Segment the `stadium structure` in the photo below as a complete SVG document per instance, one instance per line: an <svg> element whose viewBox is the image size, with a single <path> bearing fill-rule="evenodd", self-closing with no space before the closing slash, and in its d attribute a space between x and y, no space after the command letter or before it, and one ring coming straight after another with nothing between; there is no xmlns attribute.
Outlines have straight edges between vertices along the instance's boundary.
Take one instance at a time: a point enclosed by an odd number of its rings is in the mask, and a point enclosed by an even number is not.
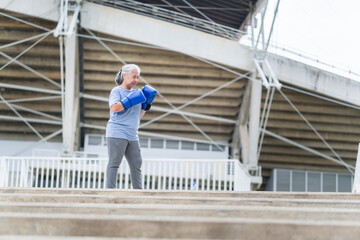
<svg viewBox="0 0 360 240"><path fill-rule="evenodd" d="M358 149L360 134L360 78L357 74L302 55L272 43L271 37L281 4L279 0L228 0L224 1L190 0L0 0L0 239L268 239L272 240L285 239L358 239L360 232L359 201L360 181L360 153ZM141 73L137 89L149 84L159 91L151 109L141 119L139 133L142 156L143 190L132 189L128 164L124 160L119 168L116 189L106 189L106 165L108 160L105 132L109 114L108 98L118 71L126 62L140 65Z"/></svg>
<svg viewBox="0 0 360 240"><path fill-rule="evenodd" d="M158 161L157 174L165 174L162 178L164 188L179 189L180 180L174 182L177 175L193 171L182 183L187 188L206 189L206 177L211 182L217 173L221 180L217 187L234 190L234 183L224 183L226 177L236 179L234 171L241 172L247 180L243 190L300 191L352 191L360 131L359 120L359 76L315 60L304 62L272 52L271 35L279 5L276 1L274 12L267 11L267 1L260 0L230 1L167 0L162 1L142 0L138 1L130 0L47 1L43 0L25 1L1 1L1 26L0 111L2 171L12 173L13 177L2 178L2 185L45 186L63 185L53 172L63 175L68 184L102 187L104 182L95 183L94 177L103 179L104 167L94 166L101 160L105 165L107 154L105 136L105 128L109 116L108 101L109 92L114 85L114 77L124 63L137 63L142 70L138 88L148 84L160 91L152 108L141 121L139 133L144 160L149 159L145 172L151 173L151 161ZM85 180L81 180L80 161L85 158L83 168L91 161L95 170ZM269 24L264 21L265 13L274 16ZM29 169L32 174L20 175L21 168ZM70 170L68 180L64 170ZM182 167L181 162L190 164Z"/></svg>

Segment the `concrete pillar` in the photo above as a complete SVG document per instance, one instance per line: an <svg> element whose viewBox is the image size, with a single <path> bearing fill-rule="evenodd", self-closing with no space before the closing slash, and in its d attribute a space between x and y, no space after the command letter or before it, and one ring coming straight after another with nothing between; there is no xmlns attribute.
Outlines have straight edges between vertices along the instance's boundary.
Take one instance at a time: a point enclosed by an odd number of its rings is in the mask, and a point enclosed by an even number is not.
<svg viewBox="0 0 360 240"><path fill-rule="evenodd" d="M78 57L77 38L76 34L77 30L76 25L73 34L69 34L65 36L65 97L63 127L63 147L62 156L71 156L75 150L77 150L79 146L79 82ZM70 16L67 23L70 23L72 16Z"/></svg>
<svg viewBox="0 0 360 240"><path fill-rule="evenodd" d="M252 84L250 101L250 105L249 128L249 138L248 145L249 143L248 149L247 164L250 168L253 167L257 167L258 165L258 159L257 155L258 147L259 135L260 131L259 130L260 118L261 102L262 86L260 81L253 81Z"/></svg>

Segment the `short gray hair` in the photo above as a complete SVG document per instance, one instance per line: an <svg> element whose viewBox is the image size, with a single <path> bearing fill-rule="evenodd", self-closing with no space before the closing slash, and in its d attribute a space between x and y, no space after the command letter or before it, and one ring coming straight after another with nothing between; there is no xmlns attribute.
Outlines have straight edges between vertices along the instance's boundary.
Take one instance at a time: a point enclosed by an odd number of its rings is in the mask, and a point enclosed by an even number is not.
<svg viewBox="0 0 360 240"><path fill-rule="evenodd" d="M135 64L127 64L123 66L117 74L115 78L115 82L119 85L121 85L123 81L123 77L122 76L123 74L127 75L132 74L130 73L134 70L136 70L140 76L140 71L141 71L139 67Z"/></svg>

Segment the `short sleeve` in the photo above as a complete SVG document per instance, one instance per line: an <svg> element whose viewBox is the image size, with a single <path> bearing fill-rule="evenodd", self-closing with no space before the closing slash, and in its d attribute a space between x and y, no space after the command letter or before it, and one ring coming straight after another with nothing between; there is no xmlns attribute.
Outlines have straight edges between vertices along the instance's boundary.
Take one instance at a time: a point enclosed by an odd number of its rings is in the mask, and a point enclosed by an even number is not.
<svg viewBox="0 0 360 240"><path fill-rule="evenodd" d="M120 102L121 96L120 92L117 88L113 88L110 93L109 100L109 107L110 109L112 105L116 103Z"/></svg>

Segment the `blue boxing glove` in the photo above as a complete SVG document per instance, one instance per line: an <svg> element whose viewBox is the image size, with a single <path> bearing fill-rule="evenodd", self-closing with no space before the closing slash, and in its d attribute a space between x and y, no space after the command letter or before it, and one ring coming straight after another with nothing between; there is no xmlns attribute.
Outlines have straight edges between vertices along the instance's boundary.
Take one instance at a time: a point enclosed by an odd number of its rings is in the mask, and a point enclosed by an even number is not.
<svg viewBox="0 0 360 240"><path fill-rule="evenodd" d="M125 109L128 109L133 106L140 103L144 103L146 100L146 98L141 90L137 89L128 94L128 96L127 96L120 100L120 101Z"/></svg>
<svg viewBox="0 0 360 240"><path fill-rule="evenodd" d="M146 111L148 111L151 107L151 105L155 98L157 94L157 91L153 88L147 85L146 85L141 89L146 98L146 100L143 104L142 102L142 109Z"/></svg>

